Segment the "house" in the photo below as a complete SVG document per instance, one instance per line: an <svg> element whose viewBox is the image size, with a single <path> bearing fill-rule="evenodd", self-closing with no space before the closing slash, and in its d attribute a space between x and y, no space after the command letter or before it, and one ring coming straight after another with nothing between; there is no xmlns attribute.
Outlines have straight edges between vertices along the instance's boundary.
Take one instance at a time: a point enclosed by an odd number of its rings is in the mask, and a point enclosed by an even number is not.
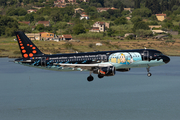
<svg viewBox="0 0 180 120"><path fill-rule="evenodd" d="M72 3L76 3L76 0L68 0L68 2Z"/></svg>
<svg viewBox="0 0 180 120"><path fill-rule="evenodd" d="M81 15L80 20L84 19L88 20L89 18L89 16L87 15Z"/></svg>
<svg viewBox="0 0 180 120"><path fill-rule="evenodd" d="M163 26L159 25L149 25L150 30L152 30L154 28L161 28Z"/></svg>
<svg viewBox="0 0 180 120"><path fill-rule="evenodd" d="M89 0L79 0L82 2L89 2Z"/></svg>
<svg viewBox="0 0 180 120"><path fill-rule="evenodd" d="M20 21L17 23L22 24L30 25L30 21Z"/></svg>
<svg viewBox="0 0 180 120"><path fill-rule="evenodd" d="M166 18L166 14L156 14L157 20L162 21L164 21Z"/></svg>
<svg viewBox="0 0 180 120"><path fill-rule="evenodd" d="M161 30L150 30L154 33L152 34L156 34L157 32L157 34L168 33L168 32Z"/></svg>
<svg viewBox="0 0 180 120"><path fill-rule="evenodd" d="M130 11L128 12L132 13L132 8L124 8L124 11Z"/></svg>
<svg viewBox="0 0 180 120"><path fill-rule="evenodd" d="M97 8L97 11L100 12L106 11L110 9L111 8Z"/></svg>
<svg viewBox="0 0 180 120"><path fill-rule="evenodd" d="M25 33L26 36L31 40L41 40L41 36L40 33Z"/></svg>
<svg viewBox="0 0 180 120"><path fill-rule="evenodd" d="M39 33L41 34L41 39L46 40L53 40L54 38L54 33L43 32Z"/></svg>
<svg viewBox="0 0 180 120"><path fill-rule="evenodd" d="M70 25L74 25L75 24L69 22L66 24Z"/></svg>
<svg viewBox="0 0 180 120"><path fill-rule="evenodd" d="M53 4L65 3L65 0L57 0L53 2L55 3Z"/></svg>
<svg viewBox="0 0 180 120"><path fill-rule="evenodd" d="M85 10L81 8L76 8L75 11L75 13L80 13Z"/></svg>
<svg viewBox="0 0 180 120"><path fill-rule="evenodd" d="M104 32L105 31L105 27L109 28L109 23L103 22L99 22L99 21L95 23L94 23L92 28L91 28L90 32Z"/></svg>
<svg viewBox="0 0 180 120"><path fill-rule="evenodd" d="M102 43L96 43L96 46L102 46Z"/></svg>
<svg viewBox="0 0 180 120"><path fill-rule="evenodd" d="M92 32L100 32L99 27L94 27L92 28L90 28L92 29L88 31Z"/></svg>
<svg viewBox="0 0 180 120"><path fill-rule="evenodd" d="M50 26L50 22L48 21L39 21L35 24L37 25L38 24L43 24L45 27Z"/></svg>
<svg viewBox="0 0 180 120"><path fill-rule="evenodd" d="M63 35L59 37L61 40L72 40L72 36L70 35Z"/></svg>
<svg viewBox="0 0 180 120"><path fill-rule="evenodd" d="M54 7L63 8L67 7L66 6L66 4L58 3L60 4L55 4Z"/></svg>
<svg viewBox="0 0 180 120"><path fill-rule="evenodd" d="M30 13L35 12L35 14L37 10L35 9L34 9L27 10L27 13Z"/></svg>
<svg viewBox="0 0 180 120"><path fill-rule="evenodd" d="M100 12L106 11L110 9L114 10L118 9L113 7L111 8L97 8L97 11Z"/></svg>
<svg viewBox="0 0 180 120"><path fill-rule="evenodd" d="M36 26L32 26L32 31L34 31Z"/></svg>
<svg viewBox="0 0 180 120"><path fill-rule="evenodd" d="M129 17L126 17L126 18L128 21L132 18Z"/></svg>
<svg viewBox="0 0 180 120"><path fill-rule="evenodd" d="M134 37L135 37L137 36L133 33L127 33L123 36L126 37L127 37L131 35Z"/></svg>
<svg viewBox="0 0 180 120"><path fill-rule="evenodd" d="M167 31L169 34L174 35L178 35L180 33L177 31Z"/></svg>

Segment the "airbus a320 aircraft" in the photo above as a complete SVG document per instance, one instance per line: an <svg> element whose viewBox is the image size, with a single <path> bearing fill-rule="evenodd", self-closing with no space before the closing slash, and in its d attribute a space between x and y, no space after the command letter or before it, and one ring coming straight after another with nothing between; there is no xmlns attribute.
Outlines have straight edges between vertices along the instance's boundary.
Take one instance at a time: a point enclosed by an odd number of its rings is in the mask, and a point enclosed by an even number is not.
<svg viewBox="0 0 180 120"><path fill-rule="evenodd" d="M158 66L163 65L169 62L170 60L169 56L164 55L159 51L151 49L147 49L125 50L108 51L96 52L78 53L62 54L58 54L50 55L42 53L32 42L23 32L19 31L15 33L17 34L16 35L20 50L22 54L22 58L17 59L13 62L29 66L31 66L39 68L45 68L51 70L73 70L86 71L90 71L90 75L87 78L88 81L93 81L93 76L91 75L92 73L97 74L99 78L103 78L105 76L114 76L116 72L116 71L123 72L129 71L132 68L138 68L142 67L147 68L147 72L148 72L147 76L150 77L151 75L150 71L150 67Z"/></svg>

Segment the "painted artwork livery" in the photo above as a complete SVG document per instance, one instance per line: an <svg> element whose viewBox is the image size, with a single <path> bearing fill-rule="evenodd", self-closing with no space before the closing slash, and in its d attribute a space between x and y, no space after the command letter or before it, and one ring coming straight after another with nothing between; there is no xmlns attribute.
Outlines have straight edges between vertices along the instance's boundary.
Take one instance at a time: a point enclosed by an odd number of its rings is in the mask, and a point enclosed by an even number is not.
<svg viewBox="0 0 180 120"><path fill-rule="evenodd" d="M108 51L94 52L80 53L60 54L56 54L50 55L42 53L33 43L23 32L19 31L16 34L17 39L22 56L23 57L15 60L13 61L16 63L39 68L51 70L71 71L75 70L82 71L90 71L90 75L87 78L88 81L93 81L94 77L93 79L92 73L97 74L99 78L103 78L105 76L114 76L116 72L117 71L122 72L126 72L130 70L132 68L138 68L142 67L146 68L148 73L148 77L152 76L151 75L150 71L150 67L158 66L163 65L169 62L170 60L169 56L164 55L159 51L151 49L146 49L124 50Z"/></svg>

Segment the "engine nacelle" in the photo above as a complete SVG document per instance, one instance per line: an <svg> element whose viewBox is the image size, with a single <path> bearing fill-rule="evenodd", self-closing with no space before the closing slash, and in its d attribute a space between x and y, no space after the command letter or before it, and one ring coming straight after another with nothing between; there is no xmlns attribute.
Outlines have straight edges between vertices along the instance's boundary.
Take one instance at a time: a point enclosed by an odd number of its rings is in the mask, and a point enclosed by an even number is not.
<svg viewBox="0 0 180 120"><path fill-rule="evenodd" d="M130 71L130 68L125 68L123 69L116 69L116 71L121 72L126 72Z"/></svg>
<svg viewBox="0 0 180 120"><path fill-rule="evenodd" d="M104 76L114 76L115 74L115 72L116 70L114 66L110 66L106 67L100 67L94 70L93 71L94 74L98 74Z"/></svg>

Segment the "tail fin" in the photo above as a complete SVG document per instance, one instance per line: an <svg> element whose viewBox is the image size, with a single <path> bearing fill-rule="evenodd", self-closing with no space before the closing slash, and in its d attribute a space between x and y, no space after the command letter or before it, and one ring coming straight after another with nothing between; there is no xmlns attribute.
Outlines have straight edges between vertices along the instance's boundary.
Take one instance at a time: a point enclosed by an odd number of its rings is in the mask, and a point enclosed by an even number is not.
<svg viewBox="0 0 180 120"><path fill-rule="evenodd" d="M32 42L22 31L17 31L19 32L15 32L19 46L20 50L21 50L22 56L23 58L27 58L32 57L38 55L42 55L43 54Z"/></svg>

